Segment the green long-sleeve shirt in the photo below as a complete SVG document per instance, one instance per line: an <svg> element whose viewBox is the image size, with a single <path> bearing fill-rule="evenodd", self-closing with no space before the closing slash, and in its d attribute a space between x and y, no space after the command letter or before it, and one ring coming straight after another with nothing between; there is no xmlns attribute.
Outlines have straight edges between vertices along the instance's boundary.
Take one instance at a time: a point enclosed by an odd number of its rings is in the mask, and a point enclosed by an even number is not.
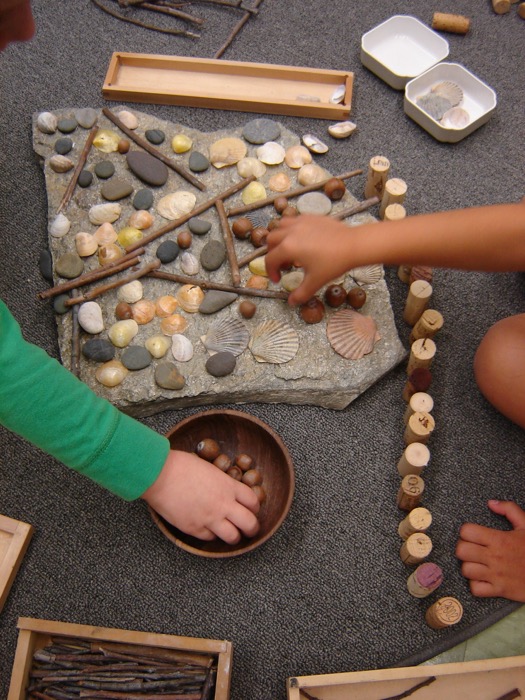
<svg viewBox="0 0 525 700"><path fill-rule="evenodd" d="M97 396L84 384L40 348L25 341L17 323L5 305L0 300L0 423L73 469L81 473L126 500L137 499L157 479L169 451L169 440L119 411L107 401Z"/></svg>

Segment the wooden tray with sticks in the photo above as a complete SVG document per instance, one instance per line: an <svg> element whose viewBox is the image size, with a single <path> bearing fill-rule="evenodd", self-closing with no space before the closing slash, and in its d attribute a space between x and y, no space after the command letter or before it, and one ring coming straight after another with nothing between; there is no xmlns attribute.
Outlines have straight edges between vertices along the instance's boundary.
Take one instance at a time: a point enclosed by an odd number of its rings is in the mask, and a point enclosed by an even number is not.
<svg viewBox="0 0 525 700"><path fill-rule="evenodd" d="M1 515L0 516L0 612L2 609L31 538L33 530L32 526L26 523Z"/></svg>

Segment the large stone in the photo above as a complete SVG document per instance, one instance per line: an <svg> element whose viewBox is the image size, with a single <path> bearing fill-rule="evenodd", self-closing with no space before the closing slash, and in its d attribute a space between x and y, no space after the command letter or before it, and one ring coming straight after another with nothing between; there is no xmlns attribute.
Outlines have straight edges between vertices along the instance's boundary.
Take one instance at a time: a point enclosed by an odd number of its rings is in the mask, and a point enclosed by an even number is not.
<svg viewBox="0 0 525 700"><path fill-rule="evenodd" d="M130 169L138 178L147 184L160 187L166 183L169 172L167 166L158 159L146 152L140 151L129 151L126 157L127 162Z"/></svg>

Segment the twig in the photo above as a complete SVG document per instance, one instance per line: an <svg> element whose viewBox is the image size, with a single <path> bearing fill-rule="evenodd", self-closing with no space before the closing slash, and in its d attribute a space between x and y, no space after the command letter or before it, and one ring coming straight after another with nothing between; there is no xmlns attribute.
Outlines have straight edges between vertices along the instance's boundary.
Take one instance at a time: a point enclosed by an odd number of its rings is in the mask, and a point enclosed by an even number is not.
<svg viewBox="0 0 525 700"><path fill-rule="evenodd" d="M80 172L82 171L88 155L92 146L93 141L98 130L98 126L96 124L91 128L82 151L70 181L65 192L57 210L59 214L62 210L69 202L76 186Z"/></svg>
<svg viewBox="0 0 525 700"><path fill-rule="evenodd" d="M159 270L150 273L148 276L157 279L162 279L181 284L190 284L205 289L232 292L242 295L285 300L285 302L288 298L288 292L282 291L265 290L247 287L237 287L220 283L213 282L206 280L198 280L191 276L187 276L164 272Z"/></svg>
<svg viewBox="0 0 525 700"><path fill-rule="evenodd" d="M148 2L142 2L139 6L143 9L154 11L168 15L199 26L201 26L205 23L203 19L175 9L171 7L158 5Z"/></svg>
<svg viewBox="0 0 525 700"><path fill-rule="evenodd" d="M341 220L368 209L381 201L378 197L372 197L357 204L346 208L335 213L331 214L332 218Z"/></svg>
<svg viewBox="0 0 525 700"><path fill-rule="evenodd" d="M231 230L225 210L223 201L220 198L215 204L223 233L233 283L236 287L240 285L241 281L240 273Z"/></svg>
<svg viewBox="0 0 525 700"><path fill-rule="evenodd" d="M96 287L85 294L65 301L65 306L70 306L92 300L93 299L112 289L117 288L127 283L138 279L149 274L152 271L156 269L161 265L160 260L155 260L128 276L117 281Z"/></svg>
<svg viewBox="0 0 525 700"><path fill-rule="evenodd" d="M309 700L319 700L318 698L312 695L303 689L301 687L299 690L300 695L302 695Z"/></svg>
<svg viewBox="0 0 525 700"><path fill-rule="evenodd" d="M137 135L122 123L108 108L104 107L101 112L120 129L125 134L138 145L169 167L190 183L202 191L206 189L205 185L184 168L163 154L148 142Z"/></svg>
<svg viewBox="0 0 525 700"><path fill-rule="evenodd" d="M515 700L515 698L521 697L521 693L518 688L516 688L495 699L496 700Z"/></svg>
<svg viewBox="0 0 525 700"><path fill-rule="evenodd" d="M266 254L268 250L268 246L264 245L257 248L242 258L238 259L238 264L239 268L243 267L247 264L253 260Z"/></svg>
<svg viewBox="0 0 525 700"><path fill-rule="evenodd" d="M422 681L414 686L403 692L397 695L382 699L385 700L402 700L407 697L408 697L416 692L420 689L427 686L436 681L436 677L430 677Z"/></svg>
<svg viewBox="0 0 525 700"><path fill-rule="evenodd" d="M174 35L181 35L190 38L199 39L200 35L185 29L177 29L165 28L151 25L129 17L127 17L107 7L101 2L98 0L92 0L93 3L100 9L110 15L125 22L127 22L147 29L159 31L163 33Z"/></svg>
<svg viewBox="0 0 525 700"><path fill-rule="evenodd" d="M78 378L80 375L80 327L78 317L78 306L74 305L72 311L72 328L71 351L71 372Z"/></svg>
<svg viewBox="0 0 525 700"><path fill-rule="evenodd" d="M215 60L221 57L250 18L252 13L244 7L244 14L232 31L224 43L214 56ZM256 9L262 4L263 0L255 0L252 7Z"/></svg>

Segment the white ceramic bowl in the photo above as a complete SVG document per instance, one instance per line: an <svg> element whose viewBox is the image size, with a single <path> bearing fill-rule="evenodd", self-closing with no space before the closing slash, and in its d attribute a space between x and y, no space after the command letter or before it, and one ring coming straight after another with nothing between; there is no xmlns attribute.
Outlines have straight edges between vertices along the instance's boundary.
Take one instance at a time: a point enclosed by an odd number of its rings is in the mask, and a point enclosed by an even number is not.
<svg viewBox="0 0 525 700"><path fill-rule="evenodd" d="M497 102L496 94L493 89L474 75L460 64L443 62L436 65L407 83L405 90L404 105L405 113L432 135L436 139L443 142L454 143L458 142L487 122L495 110ZM443 81L450 81L459 85L463 92L463 99L459 105L469 114L469 120L467 124L456 128L444 125L431 116L417 104L418 97L428 93L431 88Z"/></svg>
<svg viewBox="0 0 525 700"><path fill-rule="evenodd" d="M414 17L406 15L395 15L377 26L362 36L361 47L361 61L365 66L393 88L402 90L408 81L424 72L447 57L449 52L448 42L427 26Z"/></svg>

